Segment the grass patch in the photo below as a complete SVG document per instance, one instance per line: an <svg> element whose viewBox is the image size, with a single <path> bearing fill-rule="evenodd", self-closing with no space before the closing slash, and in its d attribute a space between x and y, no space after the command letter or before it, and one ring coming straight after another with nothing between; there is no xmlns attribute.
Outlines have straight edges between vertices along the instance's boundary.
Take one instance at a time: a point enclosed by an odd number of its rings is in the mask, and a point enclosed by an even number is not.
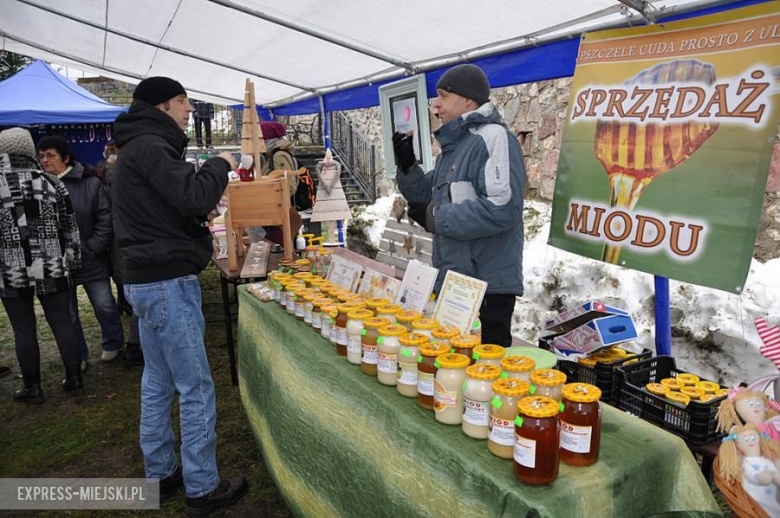
<svg viewBox="0 0 780 518"><path fill-rule="evenodd" d="M11 393L22 384L14 349L13 333L4 311L0 312L0 365L11 366L13 374L0 379L0 478L63 477L144 477L143 460L138 440L141 368L126 369L119 360L109 363L100 362L100 329L83 289L79 296L81 320L90 350L90 366L85 376L86 395L75 398L64 393L60 386L64 371L54 339L37 302L36 311L41 358L42 384L48 402L38 406L13 403ZM231 385L218 271L209 266L200 276L203 295L203 309L206 320L206 344L217 395L217 458L221 476L245 475L250 484L249 494L227 513L237 516L287 517L292 515L267 471L242 406L237 388ZM185 503L183 494L165 504L158 516L180 516L184 511ZM172 415L174 431L179 438L178 406L175 402ZM79 512L84 516L102 516L105 512Z"/></svg>

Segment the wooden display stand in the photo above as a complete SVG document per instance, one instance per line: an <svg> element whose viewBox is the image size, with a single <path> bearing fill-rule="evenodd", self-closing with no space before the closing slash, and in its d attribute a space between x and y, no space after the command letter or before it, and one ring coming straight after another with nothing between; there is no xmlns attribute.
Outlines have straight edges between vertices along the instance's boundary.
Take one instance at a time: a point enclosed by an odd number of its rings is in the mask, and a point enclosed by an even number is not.
<svg viewBox="0 0 780 518"><path fill-rule="evenodd" d="M290 216L290 198L286 174L281 177L272 179L263 178L250 182L230 182L226 191L228 210L225 215L225 221L228 252L228 264L230 271L236 271L238 267L238 257L244 257L246 249L243 239L243 232L246 227L263 226L282 226L283 230L284 259L292 260L293 245L291 237Z"/></svg>

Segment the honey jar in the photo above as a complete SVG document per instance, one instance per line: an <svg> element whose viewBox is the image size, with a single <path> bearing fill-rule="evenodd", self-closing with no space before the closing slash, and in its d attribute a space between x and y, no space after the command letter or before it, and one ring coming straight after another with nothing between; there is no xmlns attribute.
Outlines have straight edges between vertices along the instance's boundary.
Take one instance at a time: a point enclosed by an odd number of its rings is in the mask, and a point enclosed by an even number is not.
<svg viewBox="0 0 780 518"><path fill-rule="evenodd" d="M505 354L505 350L502 346L494 344L481 344L474 347L472 357L476 364L485 363L494 365L497 367L501 368L501 360Z"/></svg>
<svg viewBox="0 0 780 518"><path fill-rule="evenodd" d="M398 368L396 389L403 396L413 398L417 398L417 381L418 375L417 364L417 360L419 353L419 347L429 342L429 338L425 335L417 333L408 333L399 337Z"/></svg>
<svg viewBox="0 0 780 518"><path fill-rule="evenodd" d="M466 378L465 368L470 364L469 358L460 354L448 353L439 356L436 360L438 364L434 382L434 407L436 420L444 424L455 425L460 425L462 421L463 397L463 383Z"/></svg>
<svg viewBox="0 0 780 518"><path fill-rule="evenodd" d="M588 466L593 464L599 459L601 420L602 412L599 401L602 391L594 385L583 383L571 383L564 386L562 390L563 402L563 410L560 416L560 459L565 463L576 466Z"/></svg>
<svg viewBox="0 0 780 518"><path fill-rule="evenodd" d="M377 306L376 313L377 317L381 317L386 318L390 320L392 324L396 324L396 315L402 311L401 306L394 304L385 304L387 305Z"/></svg>
<svg viewBox="0 0 780 518"><path fill-rule="evenodd" d="M506 459L513 459L515 420L518 414L518 403L522 398L527 396L531 385L526 381L514 378L504 378L493 381L492 388L495 396L491 399L490 410L488 444L489 451L495 456Z"/></svg>
<svg viewBox="0 0 780 518"><path fill-rule="evenodd" d="M366 309L357 309L348 313L347 318L347 360L351 363L357 365L361 365L362 355L362 332L364 329L364 323L366 319L373 317L373 312Z"/></svg>
<svg viewBox="0 0 780 518"><path fill-rule="evenodd" d="M457 327L446 325L441 325L431 331L431 335L432 339L431 341L443 343L450 345L450 340L461 333L459 331Z"/></svg>
<svg viewBox="0 0 780 518"><path fill-rule="evenodd" d="M559 411L559 403L552 399L539 396L532 396L522 399L518 404L518 416L515 421L515 434L513 455L515 476L523 482L534 485L541 485L548 484L557 478L559 469L560 422L558 417Z"/></svg>
<svg viewBox="0 0 780 518"><path fill-rule="evenodd" d="M414 332L411 323L414 321L422 318L422 313L416 311L408 310L403 310L405 311L400 311L395 315L396 319L396 323L403 325L407 328L408 332Z"/></svg>
<svg viewBox="0 0 780 518"><path fill-rule="evenodd" d="M493 395L492 383L499 378L502 372L501 368L494 365L484 364L477 364L466 367L466 378L463 397L463 408L462 429L465 434L476 439L487 439L489 432L489 405Z"/></svg>
<svg viewBox="0 0 780 518"><path fill-rule="evenodd" d="M407 329L403 326L394 324L378 328L377 348L378 356L378 370L377 377L379 382L385 385L395 386L397 383L397 358L399 343L399 337L407 333Z"/></svg>
<svg viewBox="0 0 780 518"><path fill-rule="evenodd" d="M553 369L538 369L531 372L530 379L532 386L531 393L537 395L550 398L556 401L561 401L562 395L562 389L566 381L566 375L560 371Z"/></svg>
<svg viewBox="0 0 780 518"><path fill-rule="evenodd" d="M363 324L364 328L361 334L361 347L362 351L361 362L361 369L365 374L376 377L377 375L377 350L378 328L392 324L389 319L381 317L373 317L364 319Z"/></svg>
<svg viewBox="0 0 780 518"><path fill-rule="evenodd" d="M418 350L418 356L417 401L420 406L427 409L434 409L434 380L437 369L436 362L436 358L441 355L445 354L449 351L449 347L443 344L430 342L420 346Z"/></svg>
<svg viewBox="0 0 780 518"><path fill-rule="evenodd" d="M336 340L336 345L337 353L342 356L347 356L347 343L348 339L347 332L348 313L362 308L360 306L347 303L343 303L336 306L338 311L335 322Z"/></svg>
<svg viewBox="0 0 780 518"><path fill-rule="evenodd" d="M530 374L536 367L535 361L528 357L522 356L511 356L501 359L501 367L507 375L507 377L521 379L530 383Z"/></svg>
<svg viewBox="0 0 780 518"><path fill-rule="evenodd" d="M429 318L419 318L411 322L411 332L425 335L429 340L432 338L432 331L440 326L439 321Z"/></svg>
<svg viewBox="0 0 780 518"><path fill-rule="evenodd" d="M480 344L480 339L474 335L458 335L450 339L450 344L454 353L463 355L468 357L471 364L475 363L473 356L473 348Z"/></svg>

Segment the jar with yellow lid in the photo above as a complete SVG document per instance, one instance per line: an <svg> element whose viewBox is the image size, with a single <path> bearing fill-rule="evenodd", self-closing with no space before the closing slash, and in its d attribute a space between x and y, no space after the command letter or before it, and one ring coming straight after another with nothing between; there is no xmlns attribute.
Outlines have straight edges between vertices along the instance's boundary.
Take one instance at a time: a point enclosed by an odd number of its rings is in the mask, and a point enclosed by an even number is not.
<svg viewBox="0 0 780 518"><path fill-rule="evenodd" d="M273 300L279 302L282 289L281 281L287 281L291 279L291 275L279 272L274 274L270 282L273 288Z"/></svg>
<svg viewBox="0 0 780 518"><path fill-rule="evenodd" d="M594 385L583 383L571 383L564 386L562 391L563 401L563 410L560 416L560 459L565 463L576 466L588 466L593 464L598 460L600 447L600 436L602 412L599 401L602 391Z"/></svg>
<svg viewBox="0 0 780 518"><path fill-rule="evenodd" d="M411 322L411 332L426 335L429 341L432 337L432 331L439 327L440 327L440 323L436 320L428 318L419 318Z"/></svg>
<svg viewBox="0 0 780 518"><path fill-rule="evenodd" d="M504 378L492 381L492 388L494 395L491 400L490 407L488 444L489 451L498 458L513 459L513 452L515 425L515 420L518 414L518 402L529 394L530 384L526 381L514 378Z"/></svg>
<svg viewBox="0 0 780 518"><path fill-rule="evenodd" d="M668 401L684 407L687 407L691 400L690 396L687 395L680 392L673 391L669 391L665 396Z"/></svg>
<svg viewBox="0 0 780 518"><path fill-rule="evenodd" d="M303 297L304 301L303 306L304 311L304 315L303 319L306 324L312 325L313 309L313 300L320 298L322 294L313 290L309 293L305 294Z"/></svg>
<svg viewBox="0 0 780 518"><path fill-rule="evenodd" d="M368 309L370 309L376 313L378 308L381 306L391 304L390 300L386 298L380 298L365 298L365 304Z"/></svg>
<svg viewBox="0 0 780 518"><path fill-rule="evenodd" d="M518 404L518 416L515 421L515 437L513 454L514 460L514 472L516 477L523 482L534 485L540 485L549 484L557 478L559 469L560 426L559 413L559 402L549 398L537 396L523 398Z"/></svg>
<svg viewBox="0 0 780 518"><path fill-rule="evenodd" d="M438 364L434 382L434 407L436 420L444 424L457 425L462 424L463 394L463 383L466 378L466 368L470 364L469 358L463 355L454 353L448 353L439 356L436 360Z"/></svg>
<svg viewBox="0 0 780 518"><path fill-rule="evenodd" d="M417 400L420 406L427 409L434 409L434 380L437 369L437 363L436 358L449 352L449 347L440 343L433 343L429 342L420 346L418 350L418 367Z"/></svg>
<svg viewBox="0 0 780 518"><path fill-rule="evenodd" d="M325 279L323 279L325 282L319 286L321 292L326 296L332 297L332 291L337 291L342 289L341 287Z"/></svg>
<svg viewBox="0 0 780 518"><path fill-rule="evenodd" d="M287 286L298 284L297 280L290 278L286 279L278 280L280 288L280 295L278 300L281 306L286 309L287 305Z"/></svg>
<svg viewBox="0 0 780 518"><path fill-rule="evenodd" d="M331 339L331 327L332 314L337 311L336 306L330 301L325 303L320 307L321 317L321 325L320 332L322 337L329 340Z"/></svg>
<svg viewBox="0 0 780 518"><path fill-rule="evenodd" d="M306 284L311 280L312 276L311 272L306 271L308 272L303 272L295 273L292 277Z"/></svg>
<svg viewBox="0 0 780 518"><path fill-rule="evenodd" d="M297 280L296 283L287 285L285 290L286 296L286 309L288 314L294 315L295 311L295 292L302 289L306 289L304 284L297 283Z"/></svg>
<svg viewBox="0 0 780 518"><path fill-rule="evenodd" d="M351 363L357 365L361 364L362 349L361 344L362 332L364 329L364 321L374 316L372 311L365 309L357 309L348 313L347 326L347 360Z"/></svg>
<svg viewBox="0 0 780 518"><path fill-rule="evenodd" d="M535 361L529 357L521 356L509 356L503 358L501 361L501 367L507 375L507 377L521 379L530 383L531 383L530 374L536 367Z"/></svg>
<svg viewBox="0 0 780 518"><path fill-rule="evenodd" d="M398 370L397 359L399 343L399 338L408 332L404 326L392 324L378 328L377 349L377 358L378 362L377 371L377 378L380 383L390 386L396 386L397 382L397 372Z"/></svg>
<svg viewBox="0 0 780 518"><path fill-rule="evenodd" d="M325 285L328 281L317 276L312 276L308 282L309 286L315 291L320 292L323 285Z"/></svg>
<svg viewBox="0 0 780 518"><path fill-rule="evenodd" d="M706 394L703 389L693 386L685 386L680 389L680 392L689 396L693 400L698 400L702 396Z"/></svg>
<svg viewBox="0 0 780 518"><path fill-rule="evenodd" d="M696 388L703 390L705 394L710 394L715 395L718 390L720 389L720 385L716 383L708 381L700 381L695 384Z"/></svg>
<svg viewBox="0 0 780 518"><path fill-rule="evenodd" d="M683 382L677 379L673 378L663 378L660 383L668 387L670 391L675 391L679 392L682 387L685 386Z"/></svg>
<svg viewBox="0 0 780 518"><path fill-rule="evenodd" d="M589 357L580 357L577 359L577 363L586 366L586 367L595 368L597 361L596 359Z"/></svg>
<svg viewBox="0 0 780 518"><path fill-rule="evenodd" d="M413 333L408 333L399 337L397 383L396 385L398 393L406 397L417 398L417 380L418 376L417 365L417 360L419 353L419 347L429 342L429 338L423 334Z"/></svg>
<svg viewBox="0 0 780 518"><path fill-rule="evenodd" d="M495 344L481 344L473 347L472 358L477 365L482 363L494 365L502 370L501 361L505 354L505 350L502 346Z"/></svg>
<svg viewBox="0 0 780 518"><path fill-rule="evenodd" d="M413 321L417 320L422 318L422 313L417 311L409 310L404 310L396 313L396 323L403 325L407 328L408 332L414 331L411 325Z"/></svg>
<svg viewBox="0 0 780 518"><path fill-rule="evenodd" d="M347 328L348 314L359 309L363 309L359 305L355 305L348 303L344 303L337 305L338 312L335 323L337 353L342 356L347 356Z"/></svg>
<svg viewBox="0 0 780 518"><path fill-rule="evenodd" d="M473 335L458 335L451 338L449 342L454 353L463 355L469 358L471 364L475 363L473 356L473 350L480 342L479 338Z"/></svg>
<svg viewBox="0 0 780 518"><path fill-rule="evenodd" d="M530 381L532 386L531 391L532 394L550 398L557 401L561 401L562 397L562 389L567 380L566 376L563 372L553 369L536 369L530 373Z"/></svg>
<svg viewBox="0 0 780 518"><path fill-rule="evenodd" d="M680 373L675 376L677 380L682 382L686 386L695 386L696 383L700 381L699 377L695 375L687 373Z"/></svg>
<svg viewBox="0 0 780 518"><path fill-rule="evenodd" d="M381 317L372 317L364 319L363 324L364 328L361 334L361 345L362 351L361 364L361 368L364 374L376 377L377 373L378 352L377 349L378 329L391 324L389 319Z"/></svg>
<svg viewBox="0 0 780 518"><path fill-rule="evenodd" d="M339 301L339 302L344 303L349 302L353 299L355 299L360 298L358 294L344 290L343 291L338 293L337 297Z"/></svg>
<svg viewBox="0 0 780 518"><path fill-rule="evenodd" d="M501 368L494 365L484 364L477 364L466 367L467 378L464 383L462 429L465 434L476 439L487 439L489 432L489 405L493 396L492 383L499 378L502 372Z"/></svg>
<svg viewBox="0 0 780 518"><path fill-rule="evenodd" d="M284 273L290 273L292 269L292 265L295 264L293 260L289 259L290 260L283 258L278 261L279 266L279 269Z"/></svg>
<svg viewBox="0 0 780 518"><path fill-rule="evenodd" d="M338 305L337 303L330 312L329 322L330 323L329 330L330 328L329 339L332 344L336 349L338 345L338 335L336 322L339 314Z"/></svg>
<svg viewBox="0 0 780 518"><path fill-rule="evenodd" d="M314 292L309 288L302 288L294 291L294 313L295 317L299 320L304 320L305 307L305 295L311 294Z"/></svg>
<svg viewBox="0 0 780 518"><path fill-rule="evenodd" d="M315 294L319 296L319 297L312 300L312 312L311 321L312 327L315 331L320 332L322 325L322 308L323 306L331 304L331 299L326 297L322 297L322 292Z"/></svg>
<svg viewBox="0 0 780 518"><path fill-rule="evenodd" d="M453 326L445 325L441 325L431 331L431 341L442 343L450 346L450 340L460 334L459 329Z"/></svg>
<svg viewBox="0 0 780 518"><path fill-rule="evenodd" d="M377 317L388 318L394 325L396 322L396 315L402 311L401 306L394 304L388 304L377 307L376 312Z"/></svg>
<svg viewBox="0 0 780 518"><path fill-rule="evenodd" d="M670 388L660 383L649 383L645 385L645 390L652 394L657 395L663 397L670 391Z"/></svg>

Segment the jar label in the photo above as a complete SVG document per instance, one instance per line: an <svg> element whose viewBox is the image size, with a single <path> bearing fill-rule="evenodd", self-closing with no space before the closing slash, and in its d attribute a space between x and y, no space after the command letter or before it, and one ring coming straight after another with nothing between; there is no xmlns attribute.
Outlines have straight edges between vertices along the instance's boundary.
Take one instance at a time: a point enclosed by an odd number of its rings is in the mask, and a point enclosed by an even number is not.
<svg viewBox="0 0 780 518"><path fill-rule="evenodd" d="M572 425L561 420L560 437L560 448L576 453L590 453L592 435L592 427L588 426L587 427Z"/></svg>
<svg viewBox="0 0 780 518"><path fill-rule="evenodd" d="M474 400L464 396L464 404L463 421L464 421L475 426L487 427L489 420L489 409L488 402Z"/></svg>
<svg viewBox="0 0 780 518"><path fill-rule="evenodd" d="M457 390L453 391L448 391L444 385L437 379L434 380L434 408L437 413L446 411L448 408L457 408Z"/></svg>
<svg viewBox="0 0 780 518"><path fill-rule="evenodd" d="M515 434L513 453L514 459L519 465L529 468L535 468L536 452L536 440L528 439L519 435Z"/></svg>
<svg viewBox="0 0 780 518"><path fill-rule="evenodd" d="M294 305L294 312L296 317L304 318L304 310L303 303L299 302L295 302Z"/></svg>
<svg viewBox="0 0 780 518"><path fill-rule="evenodd" d="M346 346L347 344L347 332L345 327L336 327L336 343L339 345Z"/></svg>
<svg viewBox="0 0 780 518"><path fill-rule="evenodd" d="M398 383L406 385L417 386L418 374L417 367L416 363L402 363L398 363L397 379Z"/></svg>
<svg viewBox="0 0 780 518"><path fill-rule="evenodd" d="M396 353L386 353L379 351L378 354L378 371L389 374L397 374L397 357Z"/></svg>
<svg viewBox="0 0 780 518"><path fill-rule="evenodd" d="M281 305L286 307L286 301L287 297L286 296L286 292L282 291L280 291L279 298L280 299L278 299Z"/></svg>
<svg viewBox="0 0 780 518"><path fill-rule="evenodd" d="M312 316L313 316L311 311L308 311L304 309L304 322L310 324L312 323Z"/></svg>
<svg viewBox="0 0 780 518"><path fill-rule="evenodd" d="M320 329L322 326L321 312L317 312L312 314L312 327L317 328L315 329Z"/></svg>
<svg viewBox="0 0 780 518"><path fill-rule="evenodd" d="M418 370L418 381L417 385L418 389L418 393L423 395L430 396L434 395L434 373L426 373Z"/></svg>
<svg viewBox="0 0 780 518"><path fill-rule="evenodd" d="M363 345L363 353L362 362L368 364L377 365L377 347L373 345Z"/></svg>
<svg viewBox="0 0 780 518"><path fill-rule="evenodd" d="M355 355L361 355L361 343L359 335L348 335L347 348L349 352Z"/></svg>
<svg viewBox="0 0 780 518"><path fill-rule="evenodd" d="M489 439L495 443L504 446L513 446L514 442L514 423L515 422L490 415L489 418L489 431L490 429Z"/></svg>

